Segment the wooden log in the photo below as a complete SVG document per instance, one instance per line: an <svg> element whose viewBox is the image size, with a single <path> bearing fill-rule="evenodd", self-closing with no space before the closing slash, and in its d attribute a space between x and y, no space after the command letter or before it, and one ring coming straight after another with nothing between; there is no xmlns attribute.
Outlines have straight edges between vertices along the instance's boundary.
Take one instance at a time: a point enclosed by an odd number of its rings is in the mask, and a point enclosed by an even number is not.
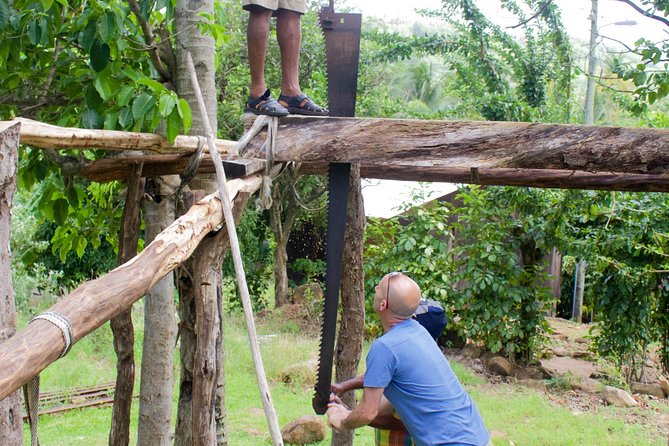
<svg viewBox="0 0 669 446"><path fill-rule="evenodd" d="M99 159L90 163L80 171L82 176L92 181L105 182L116 180L125 180L132 170L132 166L138 163L143 163L142 176L151 177L182 173L186 168L190 158L190 154L166 154L160 155ZM223 161L227 179L242 178L265 170L266 161L259 159L239 159ZM216 172L210 155L205 155L201 162L197 173L202 174Z"/></svg>
<svg viewBox="0 0 669 446"><path fill-rule="evenodd" d="M181 135L177 136L173 144L169 144L166 138L158 134L105 130L71 128L61 127L23 118L17 118L11 121L0 121L0 130L21 121L21 144L28 145L38 148L71 149L96 149L119 150L150 151L163 154L172 153L194 153L198 146L198 137ZM224 140L215 140L217 151L227 155L235 142Z"/></svg>
<svg viewBox="0 0 669 446"><path fill-rule="evenodd" d="M508 122L430 121L419 120L297 117L281 118L274 161L298 161L304 164L316 162L360 162L362 168L370 166L413 169L454 167L544 169L599 172L618 172L648 174L669 174L669 130L652 129ZM262 132L249 143L243 157L264 158L262 147L266 133Z"/></svg>
<svg viewBox="0 0 669 446"><path fill-rule="evenodd" d="M363 177L368 178L459 183L504 186L511 186L595 190L610 190L636 192L669 192L669 174L635 174L608 172L591 172L545 169L524 169L520 168L510 169L503 168L487 169L453 168L425 168L416 166L413 170L411 166L393 167L366 166L360 170Z"/></svg>
<svg viewBox="0 0 669 446"><path fill-rule="evenodd" d="M113 344L117 359L117 372L112 412L112 423L109 435L109 446L125 446L129 444L130 436L130 416L135 378L134 337L134 329L132 319L132 304L128 309L111 319L110 324L113 335ZM119 245L118 262L121 266L137 255L137 249L141 228L141 217L140 213L141 201L144 192L145 180L141 177L142 163L137 163L130 170L130 177L127 182L127 188L126 197L119 234Z"/></svg>
<svg viewBox="0 0 669 446"><path fill-rule="evenodd" d="M140 298L159 280L189 257L203 238L223 222L222 206L217 193L208 196L198 203L166 229L136 257L102 277L81 285L68 296L54 305L49 311L57 312L68 318L71 323L75 342L123 311ZM13 392L58 358L65 345L61 331L54 325L44 320L36 320L28 325L25 329L0 345L0 401ZM230 197L236 197L239 192L252 193L260 187L262 181L260 176L254 176L241 180L233 180L228 183Z"/></svg>

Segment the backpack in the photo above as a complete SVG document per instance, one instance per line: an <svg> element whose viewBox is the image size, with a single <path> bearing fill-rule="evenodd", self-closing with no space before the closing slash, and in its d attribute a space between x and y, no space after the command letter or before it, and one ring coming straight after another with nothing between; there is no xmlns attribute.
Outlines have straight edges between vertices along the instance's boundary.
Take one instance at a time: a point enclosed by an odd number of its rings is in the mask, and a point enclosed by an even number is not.
<svg viewBox="0 0 669 446"><path fill-rule="evenodd" d="M447 324L447 320L445 311L439 303L433 300L422 298L412 317L428 331L429 333L436 341L443 332Z"/></svg>

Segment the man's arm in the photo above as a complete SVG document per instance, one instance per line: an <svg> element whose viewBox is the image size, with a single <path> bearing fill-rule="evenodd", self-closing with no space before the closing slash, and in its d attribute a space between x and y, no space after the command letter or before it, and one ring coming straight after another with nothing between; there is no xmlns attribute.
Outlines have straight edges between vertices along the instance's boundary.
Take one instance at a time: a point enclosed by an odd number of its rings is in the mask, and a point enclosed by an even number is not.
<svg viewBox="0 0 669 446"><path fill-rule="evenodd" d="M364 385L364 376L362 374L356 377L339 383L331 384L331 390L336 396L342 396L346 392L350 390L358 389L362 389Z"/></svg>
<svg viewBox="0 0 669 446"><path fill-rule="evenodd" d="M332 401L328 406L329 408L327 412L328 420L331 427L338 430L344 430L355 429L370 424L377 416L384 388L368 387L364 387L363 396L361 402L351 411L341 404Z"/></svg>

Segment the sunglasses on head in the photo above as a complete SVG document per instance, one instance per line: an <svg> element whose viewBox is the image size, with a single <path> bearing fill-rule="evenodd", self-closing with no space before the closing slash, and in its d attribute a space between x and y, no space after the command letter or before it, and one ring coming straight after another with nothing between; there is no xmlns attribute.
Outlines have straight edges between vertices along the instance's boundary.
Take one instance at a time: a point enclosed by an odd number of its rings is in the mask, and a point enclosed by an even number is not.
<svg viewBox="0 0 669 446"><path fill-rule="evenodd" d="M390 286L392 279L396 276L403 274L401 271L395 271L397 272L392 272L388 274L387 275L387 284L386 301L386 305L388 310L390 310L389 305Z"/></svg>

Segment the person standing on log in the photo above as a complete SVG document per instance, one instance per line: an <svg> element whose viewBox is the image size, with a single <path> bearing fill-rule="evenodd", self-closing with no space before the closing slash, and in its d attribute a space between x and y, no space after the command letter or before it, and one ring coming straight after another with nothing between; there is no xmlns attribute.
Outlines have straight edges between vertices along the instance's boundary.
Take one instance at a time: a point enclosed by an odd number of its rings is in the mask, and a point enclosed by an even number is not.
<svg viewBox="0 0 669 446"><path fill-rule="evenodd" d="M249 12L247 31L247 42L251 80L250 93L245 110L256 114L282 117L290 113L295 114L317 116L328 116L328 110L316 104L305 94L301 91L298 74L301 39L301 17L306 11L306 0L242 0L243 8ZM277 20L277 39L280 47L282 75L281 93L278 101L271 96L270 90L265 83L264 70L269 38L270 20L273 15Z"/></svg>
<svg viewBox="0 0 669 446"><path fill-rule="evenodd" d="M420 303L421 294L419 286L401 271L385 275L376 287L373 307L380 319L385 333L373 343L367 356L363 395L360 404L350 411L334 394L327 412L328 424L336 430L353 429L370 424L379 415L388 412L381 399L385 397L397 412L417 446L452 445L492 446L489 434L473 401L458 381L444 355L425 329L411 317Z"/></svg>

